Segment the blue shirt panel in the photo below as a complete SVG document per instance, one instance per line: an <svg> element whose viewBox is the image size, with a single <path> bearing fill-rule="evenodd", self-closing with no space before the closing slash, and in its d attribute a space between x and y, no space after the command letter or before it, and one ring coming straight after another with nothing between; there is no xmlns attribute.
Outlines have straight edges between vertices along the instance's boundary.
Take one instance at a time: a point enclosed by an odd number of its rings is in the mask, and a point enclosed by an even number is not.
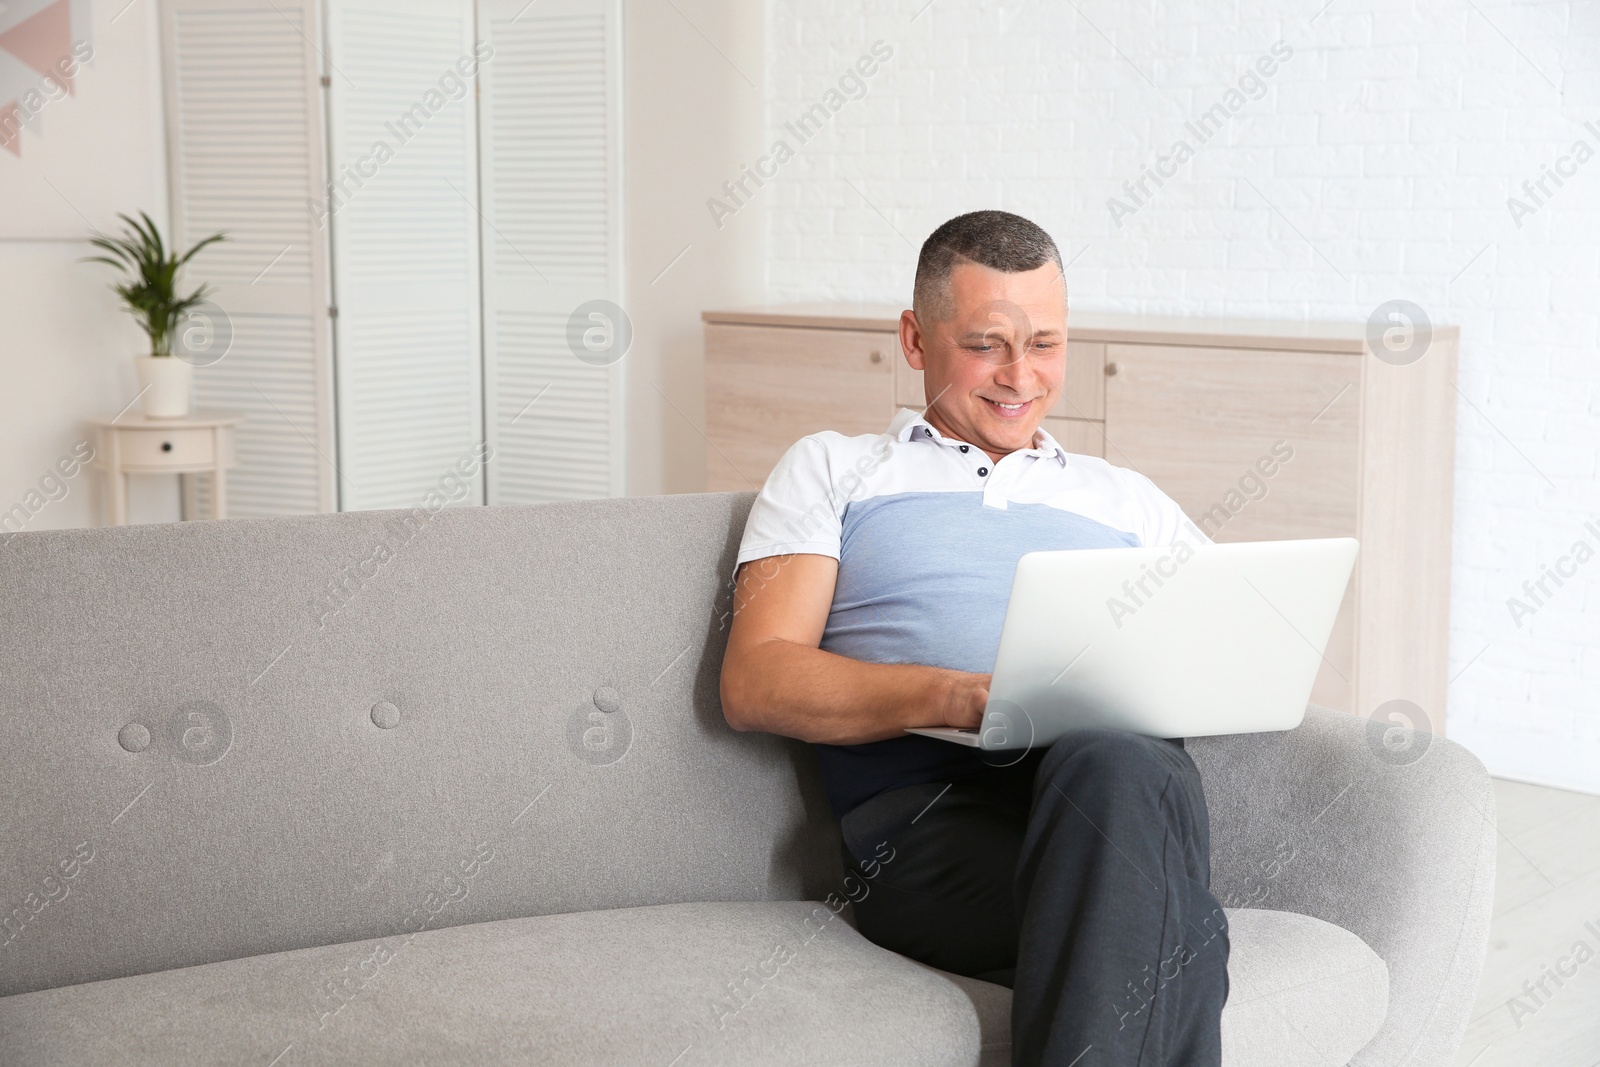
<svg viewBox="0 0 1600 1067"><path fill-rule="evenodd" d="M978 673L993 672L1016 563L1025 552L1140 546L1138 536L1049 505L1009 503L1007 509L984 507L982 491L905 492L848 503L843 516L838 581L820 648L866 662L923 664ZM982 768L989 753L914 734L865 744L816 746L825 789L838 817L875 794L902 786L964 778Z"/></svg>

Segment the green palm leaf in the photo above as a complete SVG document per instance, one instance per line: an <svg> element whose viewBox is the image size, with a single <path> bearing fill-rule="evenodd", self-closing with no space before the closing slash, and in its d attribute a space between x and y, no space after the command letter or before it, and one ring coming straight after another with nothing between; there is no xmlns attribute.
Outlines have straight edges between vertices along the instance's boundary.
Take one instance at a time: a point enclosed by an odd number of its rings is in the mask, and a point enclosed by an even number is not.
<svg viewBox="0 0 1600 1067"><path fill-rule="evenodd" d="M185 313L205 300L211 290L203 284L186 295L179 293L179 272L196 254L209 245L226 239L225 233L217 233L203 239L180 255L169 253L157 226L147 213L140 211L138 220L122 213L117 216L124 225L123 233L113 236L97 233L88 238L91 245L110 254L86 257L81 261L102 263L121 271L124 277L112 286L150 338L152 356L170 356L172 337Z"/></svg>

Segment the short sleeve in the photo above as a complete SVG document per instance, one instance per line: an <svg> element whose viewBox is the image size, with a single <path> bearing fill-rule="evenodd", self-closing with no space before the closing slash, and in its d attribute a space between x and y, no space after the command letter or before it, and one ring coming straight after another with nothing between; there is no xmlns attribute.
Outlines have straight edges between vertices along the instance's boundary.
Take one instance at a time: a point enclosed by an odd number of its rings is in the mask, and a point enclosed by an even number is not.
<svg viewBox="0 0 1600 1067"><path fill-rule="evenodd" d="M776 464L754 502L746 524L737 557L738 564L775 555L814 554L840 558L843 499L832 491L828 452L821 441L807 436L790 447Z"/></svg>
<svg viewBox="0 0 1600 1067"><path fill-rule="evenodd" d="M1129 487L1137 494L1145 522L1145 529L1141 534L1141 543L1147 546L1169 546L1183 542L1195 547L1212 543L1210 538L1184 513L1179 505L1143 474L1129 470L1125 473L1135 484Z"/></svg>

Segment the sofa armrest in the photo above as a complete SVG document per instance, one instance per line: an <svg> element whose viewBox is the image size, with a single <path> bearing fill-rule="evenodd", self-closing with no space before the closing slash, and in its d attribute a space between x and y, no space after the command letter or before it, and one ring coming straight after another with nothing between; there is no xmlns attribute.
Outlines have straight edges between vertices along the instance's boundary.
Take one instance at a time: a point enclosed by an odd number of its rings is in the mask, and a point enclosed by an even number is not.
<svg viewBox="0 0 1600 1067"><path fill-rule="evenodd" d="M1300 728L1287 732L1190 739L1187 744L1204 779L1211 822L1213 892L1225 906L1262 908L1311 915L1356 933L1388 964L1391 1004L1383 1028L1350 1063L1362 1067L1394 1064L1449 1065L1465 1032L1486 950L1493 895L1496 852L1495 798L1485 768L1469 751L1446 739L1312 706Z"/></svg>

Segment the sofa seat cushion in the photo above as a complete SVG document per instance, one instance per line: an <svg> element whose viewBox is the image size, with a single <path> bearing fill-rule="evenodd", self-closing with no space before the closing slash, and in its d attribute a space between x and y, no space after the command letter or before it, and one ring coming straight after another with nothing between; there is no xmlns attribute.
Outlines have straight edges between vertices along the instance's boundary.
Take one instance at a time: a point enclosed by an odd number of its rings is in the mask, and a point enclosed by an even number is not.
<svg viewBox="0 0 1600 1067"><path fill-rule="evenodd" d="M1346 1063L1376 1035L1389 1013L1389 978L1386 963L1355 934L1325 921L1296 913L1251 909L1227 909L1230 937L1229 994L1222 1018L1223 1058L1228 1067L1317 1067Z"/></svg>
<svg viewBox="0 0 1600 1067"><path fill-rule="evenodd" d="M254 1062L279 1067L318 1063L627 1064L903 1064L999 1067L1010 1062L1010 989L948 974L875 947L825 906L810 902L680 904L507 920L426 931L417 935L310 948L0 998L0 1062L46 1065L112 1062L134 1065ZM1318 1067L1345 1062L1377 1032L1388 1009L1386 965L1355 934L1297 913L1230 909L1230 994L1221 1025L1226 1067Z"/></svg>
<svg viewBox="0 0 1600 1067"><path fill-rule="evenodd" d="M1222 1018L1223 1067L1323 1067L1345 1063L1377 1034L1388 1012L1388 975L1385 963L1356 935L1324 921L1298 914L1252 909L1227 909L1230 936L1229 995ZM983 1065L1009 1063L1010 1031L1010 990L973 979L944 975L966 991L978 1014L985 1052Z"/></svg>
<svg viewBox="0 0 1600 1067"><path fill-rule="evenodd" d="M424 931L416 935L304 949L33 992L0 999L0 1062L37 1065L305 1064L650 1064L667 1067L713 1064L978 1064L981 1050L978 1011L960 983L870 943L822 903L790 902L692 903L525 918Z"/></svg>

